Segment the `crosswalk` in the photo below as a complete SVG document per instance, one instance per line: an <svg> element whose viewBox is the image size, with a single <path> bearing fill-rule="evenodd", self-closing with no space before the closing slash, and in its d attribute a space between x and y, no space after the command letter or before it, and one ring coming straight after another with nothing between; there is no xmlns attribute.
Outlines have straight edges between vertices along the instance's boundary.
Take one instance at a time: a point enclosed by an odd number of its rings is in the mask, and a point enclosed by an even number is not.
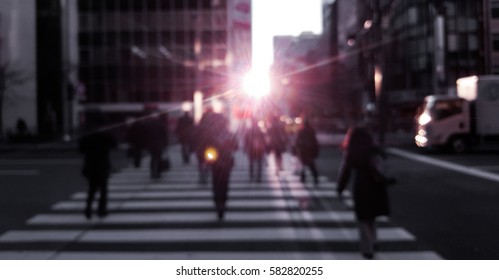
<svg viewBox="0 0 499 280"><path fill-rule="evenodd" d="M55 203L50 211L36 215L27 220L23 228L8 231L0 236L0 259L361 259L358 249L358 234L354 215L351 209L351 193L346 193L346 203L339 201L335 191L335 183L322 176L318 187L310 183L301 183L293 171L295 165L292 156L286 154L284 158L285 170L277 174L274 162L271 157L266 161L262 183L250 182L247 161L242 153L236 153L236 164L231 176L229 196L225 218L221 221L216 217L210 184L199 184L195 163L188 165L181 164L179 147L172 147L169 152L173 168L159 179L150 179L147 164L138 169L126 168L111 177L109 187L109 214L106 218L87 220L82 213L86 196L85 191L74 193L68 200ZM387 218L378 223L379 252L376 259L440 259L439 255L420 244L412 234L405 229L392 225Z"/></svg>

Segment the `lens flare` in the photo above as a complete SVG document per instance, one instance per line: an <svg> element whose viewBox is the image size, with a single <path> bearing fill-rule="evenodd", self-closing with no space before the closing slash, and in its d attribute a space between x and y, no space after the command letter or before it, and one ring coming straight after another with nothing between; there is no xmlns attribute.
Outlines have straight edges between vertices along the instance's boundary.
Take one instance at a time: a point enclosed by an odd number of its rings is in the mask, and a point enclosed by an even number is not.
<svg viewBox="0 0 499 280"><path fill-rule="evenodd" d="M205 149L204 156L205 160L210 163L211 163L215 162L218 158L218 150L213 147L208 147Z"/></svg>
<svg viewBox="0 0 499 280"><path fill-rule="evenodd" d="M243 82L243 90L245 94L251 97L260 98L269 94L270 90L270 78L265 73L265 71L259 72L251 71L244 77Z"/></svg>

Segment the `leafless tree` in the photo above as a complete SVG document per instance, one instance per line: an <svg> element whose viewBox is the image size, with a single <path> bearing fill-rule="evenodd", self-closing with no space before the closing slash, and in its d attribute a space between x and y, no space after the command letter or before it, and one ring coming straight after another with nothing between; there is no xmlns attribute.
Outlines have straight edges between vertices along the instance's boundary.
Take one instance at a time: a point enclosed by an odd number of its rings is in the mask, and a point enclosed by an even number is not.
<svg viewBox="0 0 499 280"><path fill-rule="evenodd" d="M27 82L30 78L30 76L27 72L20 68L16 67L9 63L0 64L0 139L4 139L4 130L3 121L4 105L8 100L11 96L8 94L10 89L14 88Z"/></svg>

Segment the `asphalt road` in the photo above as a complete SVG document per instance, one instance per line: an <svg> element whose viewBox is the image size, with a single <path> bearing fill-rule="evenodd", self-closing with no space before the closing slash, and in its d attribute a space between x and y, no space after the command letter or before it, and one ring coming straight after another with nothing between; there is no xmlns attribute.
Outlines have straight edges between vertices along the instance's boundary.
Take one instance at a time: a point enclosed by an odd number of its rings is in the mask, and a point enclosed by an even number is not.
<svg viewBox="0 0 499 280"><path fill-rule="evenodd" d="M499 231L499 189L498 182L484 179L439 167L396 156L390 155L386 162L387 171L398 179L398 184L390 188L392 211L392 223L405 228L415 235L421 243L434 250L446 259L499 259L499 243L496 236ZM22 227L27 219L38 213L47 212L54 203L68 199L73 193L86 190L85 181L80 174L81 160L77 152L44 152L4 155L0 159L0 234L7 230ZM461 165L499 174L499 153L482 152L469 155L423 154L428 157L456 163ZM335 182L341 161L341 152L336 148L322 148L318 163L320 172ZM122 152L117 152L113 154L115 166L119 168L129 163ZM419 152L410 148L405 150Z"/></svg>
<svg viewBox="0 0 499 280"><path fill-rule="evenodd" d="M43 151L21 152L5 154L0 157L0 234L9 229L22 227L27 219L38 213L47 212L52 204L68 198L73 193L86 190L86 182L81 173L81 156L75 151ZM122 151L113 152L113 162L116 169L125 166L128 162Z"/></svg>
<svg viewBox="0 0 499 280"><path fill-rule="evenodd" d="M392 222L407 229L418 237L420 241L437 252L446 259L499 259L499 244L497 237L499 230L499 183L439 167L392 155L385 162L387 171L398 179L398 183L390 188L390 194L392 210ZM404 150L429 157L431 159L438 159L494 173L499 175L499 153L487 151L464 155L454 155L442 153L430 153L422 152L413 148L405 148ZM336 148L323 148L319 162L321 172L335 181L340 164L341 152Z"/></svg>

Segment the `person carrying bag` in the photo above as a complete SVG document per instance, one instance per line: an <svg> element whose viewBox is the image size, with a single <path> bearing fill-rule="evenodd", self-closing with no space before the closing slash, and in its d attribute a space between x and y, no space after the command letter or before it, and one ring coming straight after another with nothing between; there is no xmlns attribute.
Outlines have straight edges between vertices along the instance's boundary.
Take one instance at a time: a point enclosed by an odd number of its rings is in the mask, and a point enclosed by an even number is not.
<svg viewBox="0 0 499 280"><path fill-rule="evenodd" d="M376 240L376 234L375 219L380 216L390 216L390 210L387 186L395 182L393 178L388 178L383 174L378 161L379 152L374 145L372 137L366 128L360 127L349 129L343 145L344 151L343 160L339 172L337 190L340 200L352 173L353 175L353 190L354 210L356 218L358 222L361 250L362 254L366 259L370 259L374 258L374 251Z"/></svg>

